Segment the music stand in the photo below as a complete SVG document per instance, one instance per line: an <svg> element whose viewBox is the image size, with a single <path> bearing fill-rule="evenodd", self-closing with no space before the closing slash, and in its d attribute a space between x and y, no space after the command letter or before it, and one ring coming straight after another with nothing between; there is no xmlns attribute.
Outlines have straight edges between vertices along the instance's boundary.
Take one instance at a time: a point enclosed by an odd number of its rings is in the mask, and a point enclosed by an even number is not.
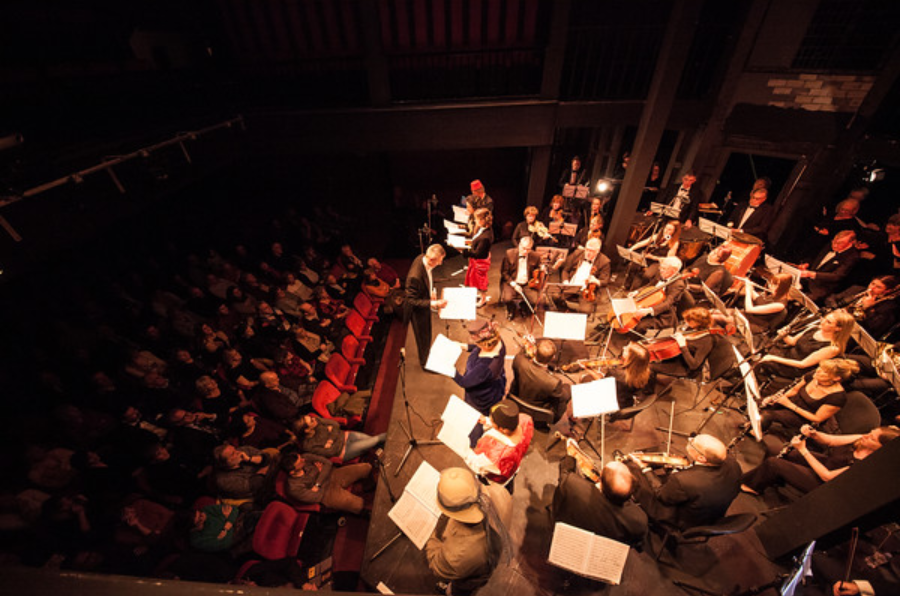
<svg viewBox="0 0 902 596"><path fill-rule="evenodd" d="M707 233L724 240L730 240L732 235L732 229L726 226L721 225L708 219L700 217L699 220L698 226L701 231Z"/></svg>
<svg viewBox="0 0 902 596"><path fill-rule="evenodd" d="M601 466L604 466L605 440L605 417L610 413L619 411L619 404L617 399L616 382L612 376L585 383L576 384L571 387L573 411L573 418L592 418L583 437L588 437L592 423L597 421L600 425L599 434L599 449L594 451L599 455Z"/></svg>

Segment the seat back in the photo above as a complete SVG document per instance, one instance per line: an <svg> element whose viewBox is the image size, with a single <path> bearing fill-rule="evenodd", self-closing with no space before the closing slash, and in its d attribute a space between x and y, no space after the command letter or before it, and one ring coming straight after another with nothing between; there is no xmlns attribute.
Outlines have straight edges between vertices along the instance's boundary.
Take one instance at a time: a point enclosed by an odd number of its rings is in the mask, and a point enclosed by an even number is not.
<svg viewBox="0 0 902 596"><path fill-rule="evenodd" d="M307 520L309 516L298 512L288 505L279 501L273 501L267 505L255 529L253 537L253 550L261 556L269 560L277 560L296 556Z"/></svg>
<svg viewBox="0 0 902 596"><path fill-rule="evenodd" d="M857 391L851 391L846 394L846 403L835 416L842 434L861 434L869 432L880 425L881 419L879 409L864 393Z"/></svg>
<svg viewBox="0 0 902 596"><path fill-rule="evenodd" d="M368 295L363 292L359 292L355 297L353 303L354 308L366 319L372 319L377 318L376 307Z"/></svg>
<svg viewBox="0 0 902 596"><path fill-rule="evenodd" d="M542 425L546 427L550 425L554 422L554 413L552 410L532 405L522 400L510 392L507 397L517 403L521 411L532 418L536 426Z"/></svg>
<svg viewBox="0 0 902 596"><path fill-rule="evenodd" d="M338 353L333 353L325 367L325 376L338 387L349 385L353 384L354 379L350 378L353 374L352 367L344 357Z"/></svg>
<svg viewBox="0 0 902 596"><path fill-rule="evenodd" d="M326 405L336 400L339 396L340 392L333 384L326 380L319 383L314 392L312 399L312 404L314 409L320 416L331 419L335 419L331 415Z"/></svg>
<svg viewBox="0 0 902 596"><path fill-rule="evenodd" d="M362 360L364 350L359 340L352 334L348 334L342 339L341 354L350 362L356 360Z"/></svg>
<svg viewBox="0 0 902 596"><path fill-rule="evenodd" d="M355 337L359 339L369 334L369 327L368 323L356 310L352 309L345 318L345 323L347 328Z"/></svg>

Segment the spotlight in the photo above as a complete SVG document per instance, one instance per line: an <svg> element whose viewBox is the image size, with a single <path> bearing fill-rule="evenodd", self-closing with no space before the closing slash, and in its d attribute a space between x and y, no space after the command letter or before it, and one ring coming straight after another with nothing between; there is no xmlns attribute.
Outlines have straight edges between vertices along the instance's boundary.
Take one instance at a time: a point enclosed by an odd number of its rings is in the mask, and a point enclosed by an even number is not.
<svg viewBox="0 0 902 596"><path fill-rule="evenodd" d="M608 181L604 179L600 179L597 184L596 188L597 188L598 192L604 193L610 191L612 187Z"/></svg>
<svg viewBox="0 0 902 596"><path fill-rule="evenodd" d="M868 182L872 183L883 180L885 177L885 170L881 168L878 168L871 171L868 177Z"/></svg>

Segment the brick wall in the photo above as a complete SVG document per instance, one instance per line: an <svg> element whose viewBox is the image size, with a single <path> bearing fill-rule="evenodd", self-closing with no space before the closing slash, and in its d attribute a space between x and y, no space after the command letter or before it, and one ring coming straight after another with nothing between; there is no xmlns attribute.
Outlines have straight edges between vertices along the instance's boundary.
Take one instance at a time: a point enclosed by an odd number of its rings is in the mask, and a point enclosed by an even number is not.
<svg viewBox="0 0 902 596"><path fill-rule="evenodd" d="M866 75L834 75L801 74L777 78L770 78L767 83L771 96L767 105L784 108L799 108L811 111L855 112L874 84L875 77Z"/></svg>

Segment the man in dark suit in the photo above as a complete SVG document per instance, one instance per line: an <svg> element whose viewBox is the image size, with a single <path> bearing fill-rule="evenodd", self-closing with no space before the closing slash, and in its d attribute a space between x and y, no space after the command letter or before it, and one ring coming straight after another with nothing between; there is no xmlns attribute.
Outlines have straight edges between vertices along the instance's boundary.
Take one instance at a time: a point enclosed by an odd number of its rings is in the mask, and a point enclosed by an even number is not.
<svg viewBox="0 0 902 596"><path fill-rule="evenodd" d="M601 251L601 239L593 238L588 241L585 248L579 248L569 255L562 264L561 277L563 283L580 287L577 289L558 290L552 293L552 298L559 302L563 301L568 308L573 308L585 313L593 313L597 301L601 294L600 290L609 284L611 276L611 262ZM596 302L586 301L581 292L591 283L596 284Z"/></svg>
<svg viewBox="0 0 902 596"><path fill-rule="evenodd" d="M703 193L694 185L697 179L694 173L689 172L683 176L681 183L670 185L657 200L666 206L676 207L680 209L678 220L686 227L691 227L698 217L699 205L706 201Z"/></svg>
<svg viewBox="0 0 902 596"><path fill-rule="evenodd" d="M685 280L679 277L683 265L678 257L666 257L661 260L659 269L647 287L656 286L664 287L664 300L652 306L640 308L636 313L641 319L634 329L638 332L642 333L651 328L658 328L677 325L677 311L687 287ZM644 290L640 290L629 293L631 297Z"/></svg>
<svg viewBox="0 0 902 596"><path fill-rule="evenodd" d="M531 236L525 236L520 239L518 247L506 251L501 266L501 282L500 301L506 305L508 320L512 320L516 315L518 302L520 314L526 317L528 313L526 305L522 303L521 291L530 302L534 308L538 298L538 291L528 287L528 283L531 279L536 269L540 266L541 256L536 252L532 251L533 241Z"/></svg>
<svg viewBox="0 0 902 596"><path fill-rule="evenodd" d="M557 349L553 341L546 339L541 339L537 342L535 358L531 358L522 352L516 355L513 361L513 379L510 389L510 393L530 405L552 410L555 414L555 420L559 419L565 412L571 397L571 387L560 378L551 372L548 367L557 356Z"/></svg>
<svg viewBox="0 0 902 596"><path fill-rule="evenodd" d="M748 201L737 204L727 221L726 225L737 231L754 236L766 242L768 232L773 219L773 206L767 203L768 191L764 187L752 191Z"/></svg>
<svg viewBox="0 0 902 596"><path fill-rule="evenodd" d="M635 485L635 481L628 467L620 462L611 462L603 467L600 488L576 471L576 463L573 457L567 456L561 460L559 482L553 497L552 512L554 521L584 529L596 534L633 545L640 544L647 532L649 518L640 506L630 500Z"/></svg>
<svg viewBox="0 0 902 596"><path fill-rule="evenodd" d="M645 473L648 469L640 469L640 465L633 461L628 464L638 481L637 499L650 518L684 529L712 523L722 518L740 490L742 472L740 466L733 456L729 455L725 446L718 438L703 434L689 439L687 454L693 461L692 467L672 473L662 485L653 487Z"/></svg>
<svg viewBox="0 0 902 596"><path fill-rule="evenodd" d="M820 302L828 295L835 293L841 282L846 278L860 258L860 253L854 245L856 240L856 233L851 230L845 230L836 234L830 244L822 249L811 263L805 263L800 266L802 278L808 279L808 295L814 302Z"/></svg>
<svg viewBox="0 0 902 596"><path fill-rule="evenodd" d="M405 324L412 323L414 336L417 346L421 366L425 367L431 346L432 340L431 322L432 318L431 308L443 308L448 301L438 299L433 283L432 271L442 263L446 253L443 247L437 243L428 247L425 253L414 259L407 276L405 286L404 319Z"/></svg>

